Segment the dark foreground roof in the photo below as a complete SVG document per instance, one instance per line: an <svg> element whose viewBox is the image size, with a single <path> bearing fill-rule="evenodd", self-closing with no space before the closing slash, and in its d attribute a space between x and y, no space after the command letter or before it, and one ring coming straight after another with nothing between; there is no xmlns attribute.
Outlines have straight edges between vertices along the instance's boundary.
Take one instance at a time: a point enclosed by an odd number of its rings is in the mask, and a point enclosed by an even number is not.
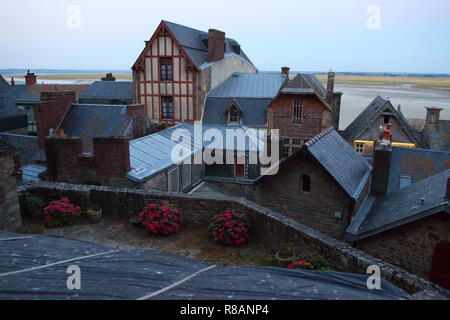
<svg viewBox="0 0 450 320"><path fill-rule="evenodd" d="M317 136L307 142L305 146L309 152L337 182L346 192L352 199L357 199L369 179L372 169L368 162L360 155L333 129L327 129Z"/></svg>
<svg viewBox="0 0 450 320"><path fill-rule="evenodd" d="M186 53L198 69L204 64L208 62L208 49L207 42L209 33L188 27L167 21L162 21L170 30L176 39L181 45ZM253 66L253 64L241 48L239 54L233 51L233 46L240 46L236 40L228 38L226 38L226 49L225 54L235 54L239 56L244 60Z"/></svg>
<svg viewBox="0 0 450 320"><path fill-rule="evenodd" d="M324 271L306 271L269 267L224 267L212 266L186 258L153 250L139 250L121 251L105 246L78 240L44 235L26 236L0 231L0 299L39 300L62 299L66 300L133 299L178 300L269 300L273 299L294 300L311 299L334 300L338 299L363 300L386 300L407 298L407 293L386 281L382 280L381 290L368 290L367 285L367 275L362 275ZM66 269L72 265L77 265L81 270L81 290L68 290Z"/></svg>
<svg viewBox="0 0 450 320"><path fill-rule="evenodd" d="M365 203L347 230L347 239L351 241L356 241L405 224L438 213L443 212L450 213L449 204L445 199L447 181L450 176L450 169L443 172L413 184L396 192L380 197L369 196Z"/></svg>
<svg viewBox="0 0 450 320"><path fill-rule="evenodd" d="M92 138L95 137L122 136L127 136L132 125L132 119L125 116L127 107L122 105L108 105L72 104L71 106L65 115L59 127L64 130L64 133L73 137L81 137L83 142L83 152L92 152Z"/></svg>
<svg viewBox="0 0 450 320"><path fill-rule="evenodd" d="M134 99L134 86L133 82L117 81L95 81L85 90L84 90L80 96L80 103L93 104L108 104L115 100L121 102L121 104L132 104Z"/></svg>
<svg viewBox="0 0 450 320"><path fill-rule="evenodd" d="M20 96L29 88L25 85L17 85L15 86L8 86L0 89L0 117L5 117L16 116L21 115L26 113L17 107L15 103Z"/></svg>

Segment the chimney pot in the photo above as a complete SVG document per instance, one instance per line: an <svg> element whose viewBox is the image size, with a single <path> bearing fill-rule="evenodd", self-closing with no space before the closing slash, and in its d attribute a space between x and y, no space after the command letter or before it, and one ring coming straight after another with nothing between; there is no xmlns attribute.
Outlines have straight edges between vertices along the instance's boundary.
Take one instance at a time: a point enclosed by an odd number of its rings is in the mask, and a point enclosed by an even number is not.
<svg viewBox="0 0 450 320"><path fill-rule="evenodd" d="M36 75L28 70L27 69L27 74L25 76L25 81L26 85L30 86L35 84L37 83L37 79Z"/></svg>
<svg viewBox="0 0 450 320"><path fill-rule="evenodd" d="M328 72L327 91L327 101L332 107L333 105L334 88L335 82L335 72L331 71L329 72Z"/></svg>
<svg viewBox="0 0 450 320"><path fill-rule="evenodd" d="M290 68L288 67L282 67L281 69L281 73L285 75L286 75L286 76L289 81L289 76Z"/></svg>

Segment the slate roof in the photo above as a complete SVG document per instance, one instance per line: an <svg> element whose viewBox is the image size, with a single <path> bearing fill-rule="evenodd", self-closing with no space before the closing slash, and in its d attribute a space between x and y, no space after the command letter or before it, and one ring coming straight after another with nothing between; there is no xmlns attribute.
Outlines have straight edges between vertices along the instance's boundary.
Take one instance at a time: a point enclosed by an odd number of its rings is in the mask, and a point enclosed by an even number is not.
<svg viewBox="0 0 450 320"><path fill-rule="evenodd" d="M77 97L79 97L82 92L90 86L88 85L77 85L43 84L36 84L28 87L23 94L18 97L15 104L35 104L40 102L40 96L41 92L60 92L75 91Z"/></svg>
<svg viewBox="0 0 450 320"><path fill-rule="evenodd" d="M199 70L203 64L208 63L208 45L207 47L208 32L198 30L168 21L163 21L183 48L186 53ZM226 49L225 54L235 54L237 55L250 64L253 65L253 64L241 48L239 55L234 52L232 46L235 45L239 45L237 41L226 37Z"/></svg>
<svg viewBox="0 0 450 320"><path fill-rule="evenodd" d="M315 75L311 74L299 73L296 77L288 82L285 87L281 90L281 94L309 95L314 94L320 99L325 106L331 110L332 108L327 100L327 90Z"/></svg>
<svg viewBox="0 0 450 320"><path fill-rule="evenodd" d="M233 104L237 106L241 111L241 124L245 126L265 126L267 121L266 108L275 98L286 81L286 76L281 74L273 73L256 73L252 74L242 73L234 73L220 84L208 93L205 103L202 122L206 124L227 124L228 120L227 110Z"/></svg>
<svg viewBox="0 0 450 320"><path fill-rule="evenodd" d="M437 151L425 149L412 148L392 147L391 169L390 170L389 177L388 192L394 192L399 189L400 177L403 174L409 174L412 178L412 183L414 183L444 171L450 169L450 152Z"/></svg>
<svg viewBox="0 0 450 320"><path fill-rule="evenodd" d="M414 141L420 146L422 145L420 136L420 132L416 131L412 127L407 121L401 111L397 111L392 105L389 100L386 100L379 96L377 96L358 116L343 132L342 135L345 140L349 142L352 142L358 138L366 129L370 127L371 123L377 118L379 114L383 113L387 109L389 109L397 119L402 127L405 133Z"/></svg>
<svg viewBox="0 0 450 320"><path fill-rule="evenodd" d="M132 104L134 100L135 95L133 82L117 81L95 81L85 90L81 93L79 98L81 103L85 104L96 103L109 103L114 100L122 101L122 104Z"/></svg>
<svg viewBox="0 0 450 320"><path fill-rule="evenodd" d="M323 167L345 191L352 199L357 199L370 177L372 168L364 158L360 155L334 130L331 128L324 131L320 134L307 142L304 146L308 151Z"/></svg>
<svg viewBox="0 0 450 320"><path fill-rule="evenodd" d="M18 98L29 88L25 85L16 85L14 86L6 86L0 89L0 117L14 116L24 114L24 111L18 108L15 103Z"/></svg>
<svg viewBox="0 0 450 320"><path fill-rule="evenodd" d="M275 98L286 80L286 76L280 73L235 73L229 77L223 82L210 91L207 96L209 98L256 98L262 99L264 98L271 99Z"/></svg>
<svg viewBox="0 0 450 320"><path fill-rule="evenodd" d="M170 128L142 138L130 141L130 160L131 170L126 176L133 181L144 181L155 175L176 165L172 162L171 154L174 147L179 143L172 141L172 134L177 130L182 130L190 134L191 140L190 144L183 140L181 142L183 146L189 148L190 152L184 156L188 157L201 150L208 147L211 142L207 141L196 141L194 138L194 124L190 123L181 123ZM246 144L241 149L238 145L234 150L251 151L257 151L258 143L261 147L264 143L258 133L258 131L242 126L203 125L198 129L202 133L210 129L218 130L224 138L223 146L225 150L227 145L226 134L226 129L241 129L250 137L246 140Z"/></svg>
<svg viewBox="0 0 450 320"><path fill-rule="evenodd" d="M2 88L9 87L9 83L6 81L2 75L0 75L0 91Z"/></svg>
<svg viewBox="0 0 450 320"><path fill-rule="evenodd" d="M245 126L253 126L257 127L261 126L265 126L267 121L266 108L274 99L244 99L222 98L207 98L205 104L202 122L206 124L227 124L228 120L227 110L231 105L235 105L239 107L241 111L241 124Z"/></svg>
<svg viewBox="0 0 450 320"><path fill-rule="evenodd" d="M1 138L0 139L0 156L6 156L11 155L17 152L16 148L15 148L10 144L5 141Z"/></svg>
<svg viewBox="0 0 450 320"><path fill-rule="evenodd" d="M352 241L356 241L405 224L440 212L450 213L449 204L445 199L447 181L450 176L450 169L413 184L396 192L377 198L370 196L347 230L346 239ZM421 199L424 199L423 205Z"/></svg>
<svg viewBox="0 0 450 320"><path fill-rule="evenodd" d="M126 117L126 111L127 107L122 105L105 105L83 104L72 104L71 106L63 118L58 128L64 129L64 134L75 137L81 137L83 142L83 152L92 152L92 138L95 137L122 136L128 136L128 133L132 125L132 119Z"/></svg>

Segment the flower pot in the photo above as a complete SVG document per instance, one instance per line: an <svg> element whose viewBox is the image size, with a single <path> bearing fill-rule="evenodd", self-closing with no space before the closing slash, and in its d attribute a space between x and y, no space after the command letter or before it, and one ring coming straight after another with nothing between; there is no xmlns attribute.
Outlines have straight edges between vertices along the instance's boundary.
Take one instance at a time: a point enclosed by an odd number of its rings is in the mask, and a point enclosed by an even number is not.
<svg viewBox="0 0 450 320"><path fill-rule="evenodd" d="M276 259L280 267L286 267L293 262L296 256L295 254L291 257L287 258L280 256L280 252L278 251L276 255Z"/></svg>
<svg viewBox="0 0 450 320"><path fill-rule="evenodd" d="M28 212L29 214L32 218L42 220L44 218L44 214L42 210L43 209L28 209Z"/></svg>
<svg viewBox="0 0 450 320"><path fill-rule="evenodd" d="M130 223L134 224L133 225L133 226L138 227L143 227L142 222L143 221L142 217L136 216L134 216L129 219Z"/></svg>
<svg viewBox="0 0 450 320"><path fill-rule="evenodd" d="M93 223L97 223L101 221L102 217L102 210L88 210L87 213L89 220Z"/></svg>

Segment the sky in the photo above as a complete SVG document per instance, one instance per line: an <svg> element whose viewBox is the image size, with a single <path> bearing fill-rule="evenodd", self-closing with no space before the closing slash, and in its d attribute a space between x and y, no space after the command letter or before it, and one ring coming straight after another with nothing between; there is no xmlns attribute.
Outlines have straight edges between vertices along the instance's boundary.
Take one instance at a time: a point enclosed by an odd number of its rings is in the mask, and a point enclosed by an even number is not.
<svg viewBox="0 0 450 320"><path fill-rule="evenodd" d="M450 0L294 0L229 0L223 1L175 0L0 0L0 68L23 68L129 70L161 20L167 20L205 31L211 28L225 31L227 36L235 39L257 67L263 71L278 71L281 66L287 66L296 71L327 71L331 68L338 72L385 72L450 73Z"/></svg>

